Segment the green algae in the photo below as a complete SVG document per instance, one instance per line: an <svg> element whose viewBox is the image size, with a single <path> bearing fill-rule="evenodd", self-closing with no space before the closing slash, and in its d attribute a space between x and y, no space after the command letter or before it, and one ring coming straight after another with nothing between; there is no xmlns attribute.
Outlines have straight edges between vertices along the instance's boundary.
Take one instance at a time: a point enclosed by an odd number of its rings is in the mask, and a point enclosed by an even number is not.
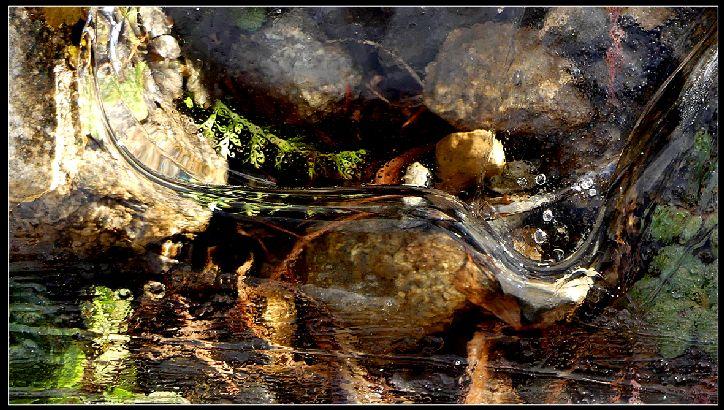
<svg viewBox="0 0 724 410"><path fill-rule="evenodd" d="M99 88L103 102L110 105L121 103L125 105L130 111L136 120L141 121L148 116L148 110L147 105L144 99L145 81L145 71L147 68L145 62L140 62L133 66L129 66L121 72L120 80L115 76L106 76L101 79Z"/></svg>
<svg viewBox="0 0 724 410"><path fill-rule="evenodd" d="M364 149L339 151L340 152L323 152L318 150L299 136L280 137L269 129L257 125L238 113L218 99L209 110L194 105L193 100L188 97L180 102L179 107L196 113L195 118L205 118L198 122L201 134L212 142L220 155L226 158L238 158L244 163L258 169L269 163L273 163L273 169L280 172L288 172L293 163L303 161L308 179L312 180L321 172L328 174L332 169L338 179L349 180L354 179L367 159L368 152Z"/></svg>

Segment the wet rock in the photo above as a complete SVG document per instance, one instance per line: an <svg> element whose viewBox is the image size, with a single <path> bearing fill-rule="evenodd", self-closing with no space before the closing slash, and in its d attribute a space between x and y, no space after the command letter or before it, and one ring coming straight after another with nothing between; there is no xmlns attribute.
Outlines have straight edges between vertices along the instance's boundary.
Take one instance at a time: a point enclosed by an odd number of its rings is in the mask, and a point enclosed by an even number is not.
<svg viewBox="0 0 724 410"><path fill-rule="evenodd" d="M241 35L239 40L232 45L229 52L230 60L221 62L230 66L232 71L240 78L243 86L248 87L253 95L257 96L261 109L273 113L285 113L281 117L290 122L300 121L315 122L344 109L343 101L353 95L362 78L342 44L327 42L326 36L302 10L294 10L283 15L250 36Z"/></svg>
<svg viewBox="0 0 724 410"><path fill-rule="evenodd" d="M173 36L169 35L161 35L150 40L149 44L153 52L158 55L164 58L169 59L174 59L178 58L181 54L181 50L176 40Z"/></svg>
<svg viewBox="0 0 724 410"><path fill-rule="evenodd" d="M429 184L431 177L431 172L424 166L418 162L415 162L407 168L405 173L403 177L403 183L409 185L413 185L425 187L429 186Z"/></svg>
<svg viewBox="0 0 724 410"><path fill-rule="evenodd" d="M600 116L618 124L623 133L636 122L636 115L676 66L703 34L696 26L706 26L706 20L715 20L714 14L703 8L698 9L681 7L669 8L654 7L606 8L601 7L575 8L559 7L551 10L539 35L545 45L574 63L571 72L590 88L592 94L596 95L594 104Z"/></svg>
<svg viewBox="0 0 724 410"><path fill-rule="evenodd" d="M512 231L511 235L513 238L514 249L525 256L532 260L541 261L543 252L540 245L536 239L537 228L533 227L520 227Z"/></svg>
<svg viewBox="0 0 724 410"><path fill-rule="evenodd" d="M121 256L126 252L145 254L147 245L158 242L174 234L204 229L211 214L208 210L194 202L155 184L135 172L106 142L105 129L87 78L69 69L63 59L54 59L64 45L63 41L53 40L69 34L61 31L51 36L42 29L42 21L31 21L25 8L16 8L11 11L9 22L9 53L14 57L9 71L10 119L9 137L10 157L9 187L10 191L9 229L11 261L33 260L41 264L59 259L72 261L102 257L107 260L109 250ZM194 133L172 133L177 142L189 144L189 151L196 152L195 148L204 144ZM204 155L215 155L210 146ZM37 52L25 53L29 48Z"/></svg>
<svg viewBox="0 0 724 410"><path fill-rule="evenodd" d="M503 168L500 174L491 177L489 186L494 191L501 194L506 194L528 190L536 186L537 167L533 164L527 161L518 160L507 162Z"/></svg>
<svg viewBox="0 0 724 410"><path fill-rule="evenodd" d="M394 13L394 9L383 7L318 7L306 9L309 14L325 33L329 39L350 40L343 43L355 63L366 73L375 71L379 63L370 45L359 43L363 41L379 42L384 35L390 18Z"/></svg>
<svg viewBox="0 0 724 410"><path fill-rule="evenodd" d="M191 93L194 104L201 107L208 108L212 102L208 92L203 84L201 71L197 68L197 64L191 60L187 60L185 67L185 73L187 77L186 86L187 90Z"/></svg>
<svg viewBox="0 0 724 410"><path fill-rule="evenodd" d="M499 11L498 7L459 7L455 8L419 7L399 7L394 9L394 14L390 20L384 37L381 42L382 46L394 53L412 67L420 76L424 75L425 67L432 61L451 30L462 27L486 21L503 21L522 14L522 8L503 8ZM387 70L398 65L395 61L380 52L380 61Z"/></svg>
<svg viewBox="0 0 724 410"><path fill-rule="evenodd" d="M179 98L183 95L183 77L181 71L181 64L177 61L173 61L163 60L165 61L151 62L149 66L154 80L161 94L172 100Z"/></svg>
<svg viewBox="0 0 724 410"><path fill-rule="evenodd" d="M211 184L222 184L226 179L227 165L223 158L218 155L207 141L196 133L196 129L192 121L167 107L157 107L149 112L149 116L142 126L137 124L128 126L124 143L131 152L146 165L155 170L168 176L181 177L186 174Z"/></svg>
<svg viewBox="0 0 724 410"><path fill-rule="evenodd" d="M702 37L705 33L701 30L697 30L698 23L703 27L711 26L718 21L717 9L713 7L671 7L672 15L663 25L657 27L655 31L660 37L660 42L665 46L670 49L675 58L679 60L683 59L691 49Z"/></svg>
<svg viewBox="0 0 724 410"><path fill-rule="evenodd" d="M534 30L527 28L517 28L512 25L488 22L452 31L443 44L437 57L426 69L427 75L424 96L424 100L429 109L460 129L467 130L481 128L531 134L542 134L573 129L583 126L591 120L592 110L590 103L574 84L573 78L570 74L571 62L552 53L542 45Z"/></svg>
<svg viewBox="0 0 724 410"><path fill-rule="evenodd" d="M599 173L611 166L612 162L616 161L626 140L621 130L622 126L616 123L607 121L598 123L589 129L585 129L562 136L558 141L559 160L552 169L548 168L547 172L559 176L575 178L590 172ZM610 176L610 168L606 174Z"/></svg>
<svg viewBox="0 0 724 410"><path fill-rule="evenodd" d="M141 18L141 21L146 31L149 35L151 39L171 33L171 25L168 18L164 12L160 7L139 7L139 14Z"/></svg>
<svg viewBox="0 0 724 410"><path fill-rule="evenodd" d="M442 181L443 188L452 192L456 192L474 183L479 182L487 175L497 174L505 163L505 156L502 145L495 137L492 131L476 130L469 132L463 132L450 134L438 142L435 151L439 177Z"/></svg>
<svg viewBox="0 0 724 410"><path fill-rule="evenodd" d="M666 21L673 17L674 11L668 7L624 7L621 13L633 17L636 22L645 30L650 31L655 29L666 23Z"/></svg>
<svg viewBox="0 0 724 410"><path fill-rule="evenodd" d="M151 300L157 300L162 299L165 295L166 290L164 285L162 283L154 281L150 281L144 284L143 290L144 292L142 297Z"/></svg>
<svg viewBox="0 0 724 410"><path fill-rule="evenodd" d="M553 7L546 16L543 26L538 34L545 46L550 47L566 48L570 52L582 52L597 53L607 48L611 42L609 31L610 25L609 14L604 7Z"/></svg>
<svg viewBox="0 0 724 410"><path fill-rule="evenodd" d="M442 330L450 321L454 312L464 306L466 298L460 278L470 275L480 276L479 268L469 261L463 246L444 232L427 232L417 229L401 230L395 222L372 221L356 221L343 231L331 232L312 242L304 254L303 276L307 277L304 291L330 308L334 316L353 329L361 347L372 352L391 351L413 346L419 338L431 332Z"/></svg>
<svg viewBox="0 0 724 410"><path fill-rule="evenodd" d="M14 8L9 11L8 44L8 70L8 172L9 178L8 185L10 201L24 201L36 198L58 183L54 165L62 147L57 144L55 133L57 118L52 94L45 91L53 88L55 84L55 75L47 63L55 57L52 49L41 48L29 53L34 47L34 42L46 39L50 34L40 20L30 20L27 9L22 8ZM24 83L25 87L13 86Z"/></svg>

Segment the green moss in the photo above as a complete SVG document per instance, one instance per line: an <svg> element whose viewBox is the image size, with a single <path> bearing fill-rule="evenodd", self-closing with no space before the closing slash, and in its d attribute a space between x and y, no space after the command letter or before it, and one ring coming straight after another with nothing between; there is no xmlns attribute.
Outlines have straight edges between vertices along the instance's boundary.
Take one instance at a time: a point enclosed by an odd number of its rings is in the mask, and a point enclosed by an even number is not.
<svg viewBox="0 0 724 410"><path fill-rule="evenodd" d="M127 402L132 401L136 398L136 394L119 387L113 387L110 391L103 392L103 396L110 402Z"/></svg>
<svg viewBox="0 0 724 410"><path fill-rule="evenodd" d="M714 225L712 227L713 229L710 235L711 247L712 253L716 259L717 257L718 259L718 234L717 223L718 222L714 221ZM716 215L715 215L713 219L716 219ZM705 229L709 229L706 226Z"/></svg>
<svg viewBox="0 0 724 410"><path fill-rule="evenodd" d="M713 305L710 309L697 310L696 324L697 346L714 358L717 358L718 338L718 309L717 305Z"/></svg>
<svg viewBox="0 0 724 410"><path fill-rule="evenodd" d="M706 130L701 130L695 133L692 148L689 152L685 162L689 177L684 190L684 198L689 204L696 205L702 196L701 193L702 186L705 182L707 175L717 167L715 143L715 139Z"/></svg>
<svg viewBox="0 0 724 410"><path fill-rule="evenodd" d="M660 249L650 264L650 271L628 291L632 301L644 311L644 318L654 329L661 355L668 358L680 355L688 346L695 346L715 356L717 341L716 331L718 327L715 314L717 310L718 280L718 262L705 263L693 254L693 249L680 245L669 245ZM695 225L697 232L702 224L700 219ZM712 223L708 219L704 226Z"/></svg>
<svg viewBox="0 0 724 410"><path fill-rule="evenodd" d="M649 275L646 275L635 283L629 291L628 293L636 305L642 306L648 303L654 296L657 291L662 285L660 279Z"/></svg>
<svg viewBox="0 0 724 410"><path fill-rule="evenodd" d="M244 163L258 169L273 162L273 168L277 171L285 172L293 161L300 159L306 163L307 175L310 181L321 171L327 173L331 167L335 172L338 178L347 180L355 178L361 167L365 162L368 153L364 149L332 153L320 152L298 136L286 138L279 137L268 129L258 126L237 113L222 102L217 100L209 111L194 105L191 99L186 98L180 106L185 107L195 114L194 118L206 118L198 125L202 135L211 140L219 153L226 158L239 158Z"/></svg>
<svg viewBox="0 0 724 410"><path fill-rule="evenodd" d="M147 395L142 393L137 393L118 387L113 387L110 390L103 392L103 397L107 403L138 403L157 404L168 403L183 404L190 403L177 393L169 392L152 392Z"/></svg>
<svg viewBox="0 0 724 410"><path fill-rule="evenodd" d="M685 225L691 217L688 211L671 206L662 206L660 205L655 208L650 227L651 236L656 240L666 244L671 243L673 239L680 236L684 230Z"/></svg>
<svg viewBox="0 0 724 410"><path fill-rule="evenodd" d="M713 146L713 139L711 135L707 132L703 130L699 130L694 136L694 142L692 154L695 158L699 160L700 166L707 160L708 160L712 152Z"/></svg>
<svg viewBox="0 0 724 410"><path fill-rule="evenodd" d="M55 386L59 388L72 388L79 387L83 378L84 370L86 363L86 356L83 350L79 344L73 343L60 355L56 357L60 362L60 367L55 374Z"/></svg>
<svg viewBox="0 0 724 410"><path fill-rule="evenodd" d="M646 317L649 323L655 327L657 331L659 350L662 356L666 358L672 358L681 355L691 343L691 338L694 328L696 316L696 304L686 299L674 299L663 294L647 313Z"/></svg>
<svg viewBox="0 0 724 410"><path fill-rule="evenodd" d="M120 80L115 76L107 76L101 79L100 90L102 99L104 103L111 104L123 103L131 112L134 117L139 121L145 119L148 115L148 109L143 96L145 88L145 77L144 73L146 66L145 62L140 62L134 66L131 66L122 71Z"/></svg>
<svg viewBox="0 0 724 410"><path fill-rule="evenodd" d="M693 238L699 231L702 225L703 220L701 216L695 215L688 218L683 227L682 231L680 235L680 242L683 243L687 242Z"/></svg>
<svg viewBox="0 0 724 410"><path fill-rule="evenodd" d="M258 7L244 7L242 8L231 8L230 11L232 14L232 19L236 24L236 26L242 30L249 32L257 31L264 23L266 19L266 14L264 8Z"/></svg>
<svg viewBox="0 0 724 410"><path fill-rule="evenodd" d="M658 253L653 259L651 264L651 268L665 276L669 275L681 266L682 263L686 263L692 256L687 254L685 247L680 245L669 245L660 249Z"/></svg>
<svg viewBox="0 0 724 410"><path fill-rule="evenodd" d="M122 289L115 291L109 288L102 286L95 286L91 288L90 293L93 297L90 301L84 301L81 305L81 313L85 322L87 329L97 334L99 338L106 338L110 335L124 333L127 329L127 319L132 312L130 293L127 289Z"/></svg>

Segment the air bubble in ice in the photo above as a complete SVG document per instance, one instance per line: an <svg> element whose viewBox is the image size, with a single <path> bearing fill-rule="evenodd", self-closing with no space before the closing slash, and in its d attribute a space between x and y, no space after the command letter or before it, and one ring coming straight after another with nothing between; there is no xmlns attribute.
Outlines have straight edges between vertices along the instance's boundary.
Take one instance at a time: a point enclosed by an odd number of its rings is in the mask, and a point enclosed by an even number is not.
<svg viewBox="0 0 724 410"><path fill-rule="evenodd" d="M597 193L596 189L589 189L588 193L589 195L589 196L593 197L597 195Z"/></svg>
<svg viewBox="0 0 724 410"><path fill-rule="evenodd" d="M544 243L547 239L547 235L543 230L539 229L537 229L533 235L533 239L536 243L540 244Z"/></svg>
<svg viewBox="0 0 724 410"><path fill-rule="evenodd" d="M556 248L552 250L554 251L555 257L557 261L558 261L562 260L564 256L564 252L562 249Z"/></svg>
<svg viewBox="0 0 724 410"><path fill-rule="evenodd" d="M552 210L548 209L547 209L543 212L542 217L545 222L549 222L553 220L553 214Z"/></svg>
<svg viewBox="0 0 724 410"><path fill-rule="evenodd" d="M546 180L546 178L545 174L540 174L535 177L535 182L539 185L541 185L545 184Z"/></svg>
<svg viewBox="0 0 724 410"><path fill-rule="evenodd" d="M580 184L583 189L588 189L592 187L593 186L593 182L590 178L586 178L582 180Z"/></svg>

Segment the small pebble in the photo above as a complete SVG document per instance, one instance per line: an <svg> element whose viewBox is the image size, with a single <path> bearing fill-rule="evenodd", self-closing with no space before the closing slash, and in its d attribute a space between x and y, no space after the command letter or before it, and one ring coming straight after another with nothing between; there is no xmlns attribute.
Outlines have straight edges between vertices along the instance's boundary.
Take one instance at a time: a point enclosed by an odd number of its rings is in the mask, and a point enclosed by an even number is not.
<svg viewBox="0 0 724 410"><path fill-rule="evenodd" d="M584 189L588 189L592 187L593 185L593 181L589 178L584 178L586 179L582 180L580 186Z"/></svg>

